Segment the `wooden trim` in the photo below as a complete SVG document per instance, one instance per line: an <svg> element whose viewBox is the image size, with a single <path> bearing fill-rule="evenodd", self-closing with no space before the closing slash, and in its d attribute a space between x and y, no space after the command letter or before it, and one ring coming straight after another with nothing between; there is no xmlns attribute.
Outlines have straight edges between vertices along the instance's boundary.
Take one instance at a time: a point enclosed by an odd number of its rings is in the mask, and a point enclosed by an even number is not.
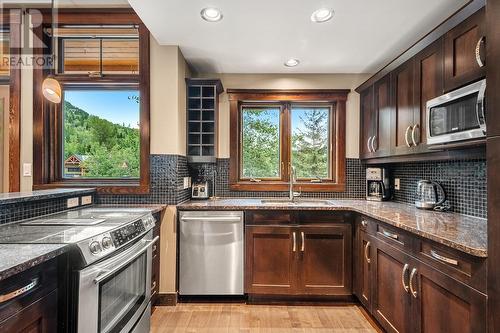
<svg viewBox="0 0 500 333"><path fill-rule="evenodd" d="M345 171L346 111L347 94L351 91L346 89L326 90L256 90L228 89L230 108L230 160L229 175L230 189L236 191L287 191L289 187L289 164L291 157L291 121L289 113L292 102L309 103L327 103L332 106L333 116L330 121L330 133L336 133L330 140L331 146L330 152L332 181L325 180L321 183L297 182L295 188L305 192L340 192L345 191L346 181ZM278 103L282 106L280 119L281 131L280 141L281 167L280 165L281 177L277 180L262 180L258 183L240 178L241 150L241 107L246 103L251 104L252 102L265 104L265 102Z"/></svg>
<svg viewBox="0 0 500 333"><path fill-rule="evenodd" d="M178 298L177 293L159 293L156 301L155 306L176 306L178 302Z"/></svg>
<svg viewBox="0 0 500 333"><path fill-rule="evenodd" d="M445 20L439 25L428 33L386 65L354 90L359 93L386 75L417 54L442 36L447 32L459 24L471 15L480 9L485 6L485 0L471 0Z"/></svg>
<svg viewBox="0 0 500 333"><path fill-rule="evenodd" d="M60 160L62 155L62 104L56 105L47 102L41 93L41 85L45 77L50 74L48 70L34 69L34 89L33 140L34 150L33 163L34 167L33 178L33 189L43 189L59 187L95 187L99 193L112 194L149 194L150 186L150 75L149 61L150 33L143 23L139 23L139 51L140 63L139 75L109 75L102 78L91 78L80 75L56 75L62 87L66 86L77 87L90 84L94 87L101 84L111 89L132 85L136 86L140 93L140 177L136 179L63 179ZM71 23L78 18L78 23L93 24L95 11L77 11L64 11L65 19L58 20L58 24ZM130 10L113 10L111 14L107 15L107 24L137 24L138 22L131 20ZM43 31L44 25L33 29L35 33L46 45L50 45L50 40ZM34 49L34 56L50 54L50 50L44 49L38 44ZM100 21L102 24L102 16L99 16ZM125 16L129 18L129 21L125 20Z"/></svg>
<svg viewBox="0 0 500 333"><path fill-rule="evenodd" d="M132 9L126 8L97 8L87 9L83 8L79 9L71 8L61 8L57 10L57 14L56 19L58 24L64 24L69 25L73 24L77 25L86 24L90 25L94 24L99 25L106 24L110 25L133 24L142 24L142 22L138 15ZM48 24L52 23L52 12L50 8L37 8L42 14L43 22Z"/></svg>
<svg viewBox="0 0 500 333"><path fill-rule="evenodd" d="M11 67L9 87L10 91L9 104L9 192L20 192L20 152L21 130L20 108L21 98L21 68L18 64L17 66ZM18 13L9 16L9 25L11 45L15 45L10 50L12 57L20 56L21 52L20 48L21 44L21 18L22 14L21 10L15 9L8 11L10 15L14 11Z"/></svg>

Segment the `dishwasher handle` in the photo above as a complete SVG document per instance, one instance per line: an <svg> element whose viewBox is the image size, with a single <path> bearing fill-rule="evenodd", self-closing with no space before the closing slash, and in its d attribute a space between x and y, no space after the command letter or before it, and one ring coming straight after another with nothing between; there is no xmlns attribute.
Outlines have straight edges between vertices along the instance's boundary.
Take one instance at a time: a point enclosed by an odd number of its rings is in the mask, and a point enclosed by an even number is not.
<svg viewBox="0 0 500 333"><path fill-rule="evenodd" d="M237 216L212 216L208 217L181 217L181 222L191 222L189 221L196 222L240 222L242 221L241 217Z"/></svg>

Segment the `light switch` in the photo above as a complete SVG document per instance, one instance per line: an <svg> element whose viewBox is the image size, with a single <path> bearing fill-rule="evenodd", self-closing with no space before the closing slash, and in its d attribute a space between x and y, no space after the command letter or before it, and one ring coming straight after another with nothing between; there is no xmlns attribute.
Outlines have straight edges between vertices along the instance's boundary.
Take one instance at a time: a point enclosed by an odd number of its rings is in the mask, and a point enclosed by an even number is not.
<svg viewBox="0 0 500 333"><path fill-rule="evenodd" d="M183 188L186 189L190 187L191 185L191 178L189 177L184 177L183 180Z"/></svg>
<svg viewBox="0 0 500 333"><path fill-rule="evenodd" d="M32 169L32 164L30 163L23 163L23 176L26 177L30 177L32 176L32 172L31 167Z"/></svg>
<svg viewBox="0 0 500 333"><path fill-rule="evenodd" d="M394 186L395 190L400 190L400 180L399 178L395 178L394 181Z"/></svg>

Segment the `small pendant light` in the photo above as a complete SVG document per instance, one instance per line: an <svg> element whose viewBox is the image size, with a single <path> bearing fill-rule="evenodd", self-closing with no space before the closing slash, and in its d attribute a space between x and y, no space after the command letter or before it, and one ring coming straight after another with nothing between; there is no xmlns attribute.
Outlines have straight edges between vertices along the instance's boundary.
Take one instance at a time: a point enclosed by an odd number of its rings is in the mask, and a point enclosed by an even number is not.
<svg viewBox="0 0 500 333"><path fill-rule="evenodd" d="M53 103L59 104L61 101L62 92L61 87L58 81L53 77L53 73L54 67L51 68L52 74L45 78L42 84L42 92L44 97L49 101ZM52 29L51 43L52 51L52 59L53 59L52 63L54 66L55 56L55 51L54 53L55 45L55 27L56 29L54 10L55 12L54 0L52 0L51 5L51 11L52 9L51 15L52 23L51 21Z"/></svg>

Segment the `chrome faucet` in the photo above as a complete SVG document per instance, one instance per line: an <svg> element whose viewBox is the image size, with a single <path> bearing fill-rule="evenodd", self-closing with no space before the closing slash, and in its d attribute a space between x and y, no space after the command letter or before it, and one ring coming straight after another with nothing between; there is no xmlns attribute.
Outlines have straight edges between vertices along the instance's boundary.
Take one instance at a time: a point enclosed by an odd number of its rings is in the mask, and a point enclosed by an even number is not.
<svg viewBox="0 0 500 333"><path fill-rule="evenodd" d="M296 170L294 166L290 166L290 170L289 193L289 200L293 202L296 196L297 197L301 195L301 193L299 192L295 192L294 189L294 185L296 182Z"/></svg>

